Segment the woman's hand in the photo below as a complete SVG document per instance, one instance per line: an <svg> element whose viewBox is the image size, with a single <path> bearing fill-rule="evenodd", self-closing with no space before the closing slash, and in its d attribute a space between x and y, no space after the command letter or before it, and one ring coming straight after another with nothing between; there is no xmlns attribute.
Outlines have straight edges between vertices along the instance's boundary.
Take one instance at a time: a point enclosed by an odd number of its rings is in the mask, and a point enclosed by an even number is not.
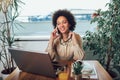
<svg viewBox="0 0 120 80"><path fill-rule="evenodd" d="M53 40L57 38L58 36L59 38L59 36L58 32L57 27L56 27L51 34L51 39Z"/></svg>
<svg viewBox="0 0 120 80"><path fill-rule="evenodd" d="M74 45L78 44L77 39L77 38L74 32L70 31L69 34L69 38L70 36L72 40Z"/></svg>

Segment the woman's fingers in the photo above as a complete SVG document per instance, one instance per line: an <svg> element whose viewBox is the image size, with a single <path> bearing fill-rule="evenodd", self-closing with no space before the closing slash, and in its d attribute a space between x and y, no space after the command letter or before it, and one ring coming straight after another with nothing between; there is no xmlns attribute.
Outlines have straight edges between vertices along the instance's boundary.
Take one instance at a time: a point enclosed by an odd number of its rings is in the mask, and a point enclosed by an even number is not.
<svg viewBox="0 0 120 80"><path fill-rule="evenodd" d="M68 38L72 38L72 36L73 32L71 31L70 30Z"/></svg>
<svg viewBox="0 0 120 80"><path fill-rule="evenodd" d="M57 32L57 28L55 28L52 33L52 35L53 39L57 38L59 36Z"/></svg>

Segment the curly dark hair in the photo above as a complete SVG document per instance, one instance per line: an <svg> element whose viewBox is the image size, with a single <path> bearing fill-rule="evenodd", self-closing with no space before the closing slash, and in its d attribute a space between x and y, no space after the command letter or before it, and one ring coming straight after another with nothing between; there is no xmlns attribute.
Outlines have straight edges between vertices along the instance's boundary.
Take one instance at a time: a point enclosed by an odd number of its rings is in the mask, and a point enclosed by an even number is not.
<svg viewBox="0 0 120 80"><path fill-rule="evenodd" d="M72 31L74 31L74 30L76 26L75 27L76 23L75 19L73 15L70 11L69 11L65 9L62 10L60 9L56 11L55 12L52 17L52 23L54 27L55 28L56 28L57 20L59 16L63 16L67 18L69 24L71 25L69 29Z"/></svg>

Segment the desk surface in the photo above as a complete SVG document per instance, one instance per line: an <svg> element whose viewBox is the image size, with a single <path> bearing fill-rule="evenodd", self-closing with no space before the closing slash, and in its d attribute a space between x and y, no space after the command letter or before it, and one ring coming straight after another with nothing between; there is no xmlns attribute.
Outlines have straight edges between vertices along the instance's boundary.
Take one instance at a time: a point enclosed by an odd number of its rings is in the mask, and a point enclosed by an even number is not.
<svg viewBox="0 0 120 80"><path fill-rule="evenodd" d="M5 79L8 80L57 80L59 79L55 79L43 76L39 75L32 74L25 72L19 72L21 71L17 68ZM99 62L95 60L89 61L87 59L86 63L87 62L94 65L95 68L97 73L98 79L99 80L112 80L111 76L107 73L107 71L103 68ZM73 80L71 77L69 80Z"/></svg>

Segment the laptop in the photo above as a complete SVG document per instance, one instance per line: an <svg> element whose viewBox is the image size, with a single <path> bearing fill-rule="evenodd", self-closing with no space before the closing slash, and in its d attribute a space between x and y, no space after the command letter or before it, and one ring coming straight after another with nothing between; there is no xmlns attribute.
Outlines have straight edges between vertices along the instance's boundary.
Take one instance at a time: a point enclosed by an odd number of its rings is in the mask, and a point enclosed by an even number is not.
<svg viewBox="0 0 120 80"><path fill-rule="evenodd" d="M57 77L58 73L61 69L62 71L65 65L63 64L59 64L56 62L52 62L52 61L48 53L49 52L39 52L29 51L21 49L14 48L10 48L8 49L11 54L11 55L13 58L16 64L20 70L26 72L36 74L50 77L55 78ZM59 71L57 71L58 69Z"/></svg>

